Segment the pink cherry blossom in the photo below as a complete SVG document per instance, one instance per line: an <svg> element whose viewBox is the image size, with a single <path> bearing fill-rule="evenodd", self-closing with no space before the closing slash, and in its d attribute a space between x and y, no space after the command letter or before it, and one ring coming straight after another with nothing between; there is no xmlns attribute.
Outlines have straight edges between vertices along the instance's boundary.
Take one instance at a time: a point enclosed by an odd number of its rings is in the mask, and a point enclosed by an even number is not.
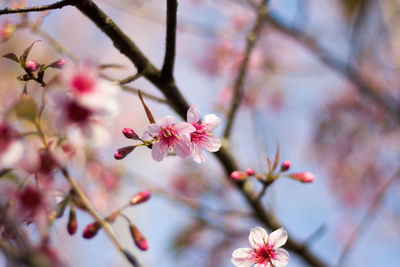
<svg viewBox="0 0 400 267"><path fill-rule="evenodd" d="M241 248L237 249L233 252L231 261L235 266L244 267L249 267L254 265L256 267L277 267L286 266L289 260L289 256L288 252L280 247L286 243L288 236L286 231L282 228L276 230L268 235L266 231L258 226L253 228L252 227L249 237L249 242L252 248Z"/></svg>
<svg viewBox="0 0 400 267"><path fill-rule="evenodd" d="M167 116L160 119L155 123L150 124L143 134L143 139L150 137L154 138L155 142L153 143L152 150L152 155L153 159L157 161L161 161L166 158L169 152L175 152L179 156L183 158L187 157L191 153L190 146L190 139L188 135L196 130L195 127L185 122L181 122L174 124L174 118L171 116Z"/></svg>
<svg viewBox="0 0 400 267"><path fill-rule="evenodd" d="M194 161L198 163L202 163L205 159L205 155L202 149L214 152L218 151L222 144L218 136L211 132L211 131L217 127L221 120L214 114L209 114L205 116L201 123L199 122L200 118L200 112L197 104L193 104L189 109L187 113L187 121L194 126L196 130L190 134L191 142L191 153Z"/></svg>

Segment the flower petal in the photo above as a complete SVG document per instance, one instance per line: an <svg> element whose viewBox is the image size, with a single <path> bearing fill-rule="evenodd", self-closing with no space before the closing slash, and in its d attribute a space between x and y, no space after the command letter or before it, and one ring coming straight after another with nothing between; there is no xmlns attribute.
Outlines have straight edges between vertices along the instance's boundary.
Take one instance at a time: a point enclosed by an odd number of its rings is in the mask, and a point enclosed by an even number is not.
<svg viewBox="0 0 400 267"><path fill-rule="evenodd" d="M175 123L174 127L178 133L182 135L184 134L188 134L193 132L197 129L192 125L191 124L184 122L180 122L176 124Z"/></svg>
<svg viewBox="0 0 400 267"><path fill-rule="evenodd" d="M190 155L190 142L189 138L185 135L184 135L176 142L174 150L176 154L182 158L185 158Z"/></svg>
<svg viewBox="0 0 400 267"><path fill-rule="evenodd" d="M174 117L170 116L167 116L162 118L157 121L157 125L159 125L159 126L164 128L172 124L173 124L174 120Z"/></svg>
<svg viewBox="0 0 400 267"><path fill-rule="evenodd" d="M251 247L256 248L262 247L267 241L268 240L268 236L267 232L261 227L257 226L253 228L252 228L250 233L249 236L249 242L251 246Z"/></svg>
<svg viewBox="0 0 400 267"><path fill-rule="evenodd" d="M219 124L220 123L220 119L214 114L209 114L205 116L202 122L202 124L206 124L207 126L205 127L209 130L212 130L216 128Z"/></svg>
<svg viewBox="0 0 400 267"><path fill-rule="evenodd" d="M205 161L205 155L204 153L199 146L194 143L192 143L191 146L191 151L193 160L197 163L201 163Z"/></svg>
<svg viewBox="0 0 400 267"><path fill-rule="evenodd" d="M276 267L280 267L285 266L288 264L289 260L289 253L285 250L281 248L278 248L274 250L275 254L275 257L272 259L271 260L272 264Z"/></svg>
<svg viewBox="0 0 400 267"><path fill-rule="evenodd" d="M285 244L288 238L288 236L287 231L282 228L280 228L270 233L268 240L268 244L273 246L273 248L277 248L280 247Z"/></svg>
<svg viewBox="0 0 400 267"><path fill-rule="evenodd" d="M160 126L156 124L150 124L143 133L142 135L142 139L148 139L146 138L154 136L153 137L158 135L160 131Z"/></svg>
<svg viewBox="0 0 400 267"><path fill-rule="evenodd" d="M219 150L222 144L219 138L219 137L212 133L208 133L207 140L206 142L203 142L203 145L205 149L211 152L215 152Z"/></svg>
<svg viewBox="0 0 400 267"><path fill-rule="evenodd" d="M200 112L197 104L193 104L189 109L187 113L187 122L191 124L196 124L200 119Z"/></svg>
<svg viewBox="0 0 400 267"><path fill-rule="evenodd" d="M271 265L268 261L267 263L263 263L254 265L254 267L271 267Z"/></svg>
<svg viewBox="0 0 400 267"><path fill-rule="evenodd" d="M162 145L161 142L155 142L152 147L152 157L154 160L159 162L165 159L168 154L168 149L169 149L167 145Z"/></svg>
<svg viewBox="0 0 400 267"><path fill-rule="evenodd" d="M252 260L252 254L251 254L253 250L249 248L238 248L240 249L236 249L232 254L231 262L235 265L239 267L249 267L253 265L254 263Z"/></svg>

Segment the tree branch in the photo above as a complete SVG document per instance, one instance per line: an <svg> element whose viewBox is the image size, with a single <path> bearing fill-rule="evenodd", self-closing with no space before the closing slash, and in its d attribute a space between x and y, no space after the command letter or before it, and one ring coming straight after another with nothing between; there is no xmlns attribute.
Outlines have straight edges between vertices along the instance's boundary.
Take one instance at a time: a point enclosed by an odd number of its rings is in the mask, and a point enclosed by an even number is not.
<svg viewBox="0 0 400 267"><path fill-rule="evenodd" d="M167 5L166 38L166 48L163 67L162 66L161 75L163 79L170 80L173 78L173 73L175 57L176 41L177 17L177 9L178 5L177 0L167 0Z"/></svg>
<svg viewBox="0 0 400 267"><path fill-rule="evenodd" d="M246 74L248 67L250 56L255 44L259 37L262 27L262 25L267 14L267 0L263 0L258 10L258 13L256 21L251 31L247 37L247 43L245 52L244 57L240 65L238 74L235 80L233 88L233 97L227 118L227 122L226 127L224 133L224 138L228 139L232 128L234 119L240 104L243 97L243 85L245 81Z"/></svg>
<svg viewBox="0 0 400 267"><path fill-rule="evenodd" d="M123 33L119 27L94 3L89 0L74 0L73 4L84 14L98 26L113 42L114 46L129 59L137 67L138 71L160 90L164 95L170 106L176 113L184 119L186 119L186 114L189 107L187 102L180 92L175 83L174 79L167 81L161 79L161 71L156 68L129 37ZM244 188L243 184L235 183L241 193L253 209L258 219L270 229L276 229L282 227L272 215L265 210L261 204L255 198L252 192ZM287 244L288 249L296 253L312 266L319 267L327 266L304 246L304 245L289 238ZM224 168L229 181L233 182L229 177L231 172L239 168L232 154L225 143L218 152L214 153Z"/></svg>
<svg viewBox="0 0 400 267"><path fill-rule="evenodd" d="M9 14L21 13L36 12L45 11L47 10L60 9L66 6L71 5L72 1L73 0L64 0L51 4L31 7L15 8L5 8L0 10L0 15Z"/></svg>

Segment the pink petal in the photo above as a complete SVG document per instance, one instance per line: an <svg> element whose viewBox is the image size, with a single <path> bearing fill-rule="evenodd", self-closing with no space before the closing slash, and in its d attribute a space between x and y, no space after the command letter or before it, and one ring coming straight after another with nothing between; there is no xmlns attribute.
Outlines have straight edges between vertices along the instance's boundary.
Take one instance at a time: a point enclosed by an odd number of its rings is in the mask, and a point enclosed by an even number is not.
<svg viewBox="0 0 400 267"><path fill-rule="evenodd" d="M192 143L191 147L191 151L193 160L197 163L201 163L205 161L205 155L204 153L199 146L193 143Z"/></svg>
<svg viewBox="0 0 400 267"><path fill-rule="evenodd" d="M188 123L184 122L180 122L176 124L175 123L174 127L178 133L182 135L191 133L195 131L197 129L194 126Z"/></svg>
<svg viewBox="0 0 400 267"><path fill-rule="evenodd" d="M209 133L209 135L207 138L207 142L205 143L203 143L204 148L209 151L211 152L215 152L219 150L222 144L219 138L219 137L212 133Z"/></svg>
<svg viewBox="0 0 400 267"><path fill-rule="evenodd" d="M160 130L160 126L156 124L150 124L143 133L142 135L142 139L147 139L149 137L153 136L157 136L159 134Z"/></svg>
<svg viewBox="0 0 400 267"><path fill-rule="evenodd" d="M216 128L219 124L220 123L220 119L214 114L209 114L205 116L202 122L202 124L206 124L207 125L206 129L212 130Z"/></svg>
<svg viewBox="0 0 400 267"><path fill-rule="evenodd" d="M285 244L288 238L288 236L287 231L282 228L280 228L270 233L268 241L268 244L274 246L272 247L276 248L280 247Z"/></svg>
<svg viewBox="0 0 400 267"><path fill-rule="evenodd" d="M168 153L168 149L169 149L167 145L163 145L159 142L155 142L152 147L152 157L154 160L159 162L163 160L167 157Z"/></svg>
<svg viewBox="0 0 400 267"><path fill-rule="evenodd" d="M164 117L158 120L157 123L159 126L164 128L172 124L173 124L174 120L175 119L171 116L167 116L165 117Z"/></svg>
<svg viewBox="0 0 400 267"><path fill-rule="evenodd" d="M236 249L232 254L231 262L235 265L239 267L251 267L254 263L252 260L252 254L251 254L253 250L249 248L238 248L240 249Z"/></svg>
<svg viewBox="0 0 400 267"><path fill-rule="evenodd" d="M176 154L182 158L185 158L190 155L190 141L188 137L184 135L180 139L176 144L174 150Z"/></svg>
<svg viewBox="0 0 400 267"><path fill-rule="evenodd" d="M274 250L275 254L275 258L270 260L272 261L272 264L276 267L280 267L285 266L288 264L289 260L289 253L285 250L281 248L279 248Z"/></svg>
<svg viewBox="0 0 400 267"><path fill-rule="evenodd" d="M200 119L200 112L197 104L193 104L189 109L187 113L187 122L191 124L196 124Z"/></svg>
<svg viewBox="0 0 400 267"><path fill-rule="evenodd" d="M252 228L250 233L249 236L249 242L252 248L258 248L264 245L264 243L266 243L268 239L268 235L266 231L262 228L258 226Z"/></svg>
<svg viewBox="0 0 400 267"><path fill-rule="evenodd" d="M271 265L268 261L268 263L257 264L253 266L255 267L271 267Z"/></svg>

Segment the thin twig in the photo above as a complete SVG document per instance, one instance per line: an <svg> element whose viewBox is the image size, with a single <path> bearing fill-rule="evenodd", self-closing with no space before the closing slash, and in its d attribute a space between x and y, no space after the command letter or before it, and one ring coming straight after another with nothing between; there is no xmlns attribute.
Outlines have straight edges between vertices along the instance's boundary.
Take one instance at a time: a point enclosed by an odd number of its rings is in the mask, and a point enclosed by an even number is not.
<svg viewBox="0 0 400 267"><path fill-rule="evenodd" d="M167 0L167 5L166 38L166 47L164 61L161 73L162 78L166 80L171 80L173 76L173 72L175 59L176 39L177 19L177 9L178 5L177 0Z"/></svg>
<svg viewBox="0 0 400 267"><path fill-rule="evenodd" d="M126 255L127 252L118 241L116 236L110 224L98 213L84 193L74 179L70 175L66 168L60 167L63 175L67 179L71 186L74 191L78 196L87 210L93 217L101 226L105 231L108 236L116 248L127 258L129 262L131 262L133 266L139 266L135 259L135 265L132 261L133 255Z"/></svg>
<svg viewBox="0 0 400 267"><path fill-rule="evenodd" d="M119 84L122 85L129 83L133 81L134 81L142 76L142 74L138 72L137 74L136 72L136 74L123 79L119 81Z"/></svg>
<svg viewBox="0 0 400 267"><path fill-rule="evenodd" d="M233 90L233 97L227 118L227 122L226 127L224 133L224 138L228 139L232 128L234 119L240 104L243 97L243 84L244 84L249 62L250 57L253 49L260 35L262 25L267 14L267 0L263 0L259 8L257 18L255 23L251 31L247 37L247 42L244 57L240 65L238 74L235 80Z"/></svg>
<svg viewBox="0 0 400 267"><path fill-rule="evenodd" d="M398 170L382 187L378 192L361 221L359 225L355 229L351 235L349 239L345 245L339 258L337 266L339 267L344 265L345 262L348 257L353 249L358 239L361 235L367 228L374 217L380 206L381 201L388 189L400 176L400 170Z"/></svg>
<svg viewBox="0 0 400 267"><path fill-rule="evenodd" d="M51 4L31 7L15 8L5 8L0 10L0 15L9 14L21 13L36 12L46 11L47 10L60 9L66 6L71 5L72 0L64 0Z"/></svg>

